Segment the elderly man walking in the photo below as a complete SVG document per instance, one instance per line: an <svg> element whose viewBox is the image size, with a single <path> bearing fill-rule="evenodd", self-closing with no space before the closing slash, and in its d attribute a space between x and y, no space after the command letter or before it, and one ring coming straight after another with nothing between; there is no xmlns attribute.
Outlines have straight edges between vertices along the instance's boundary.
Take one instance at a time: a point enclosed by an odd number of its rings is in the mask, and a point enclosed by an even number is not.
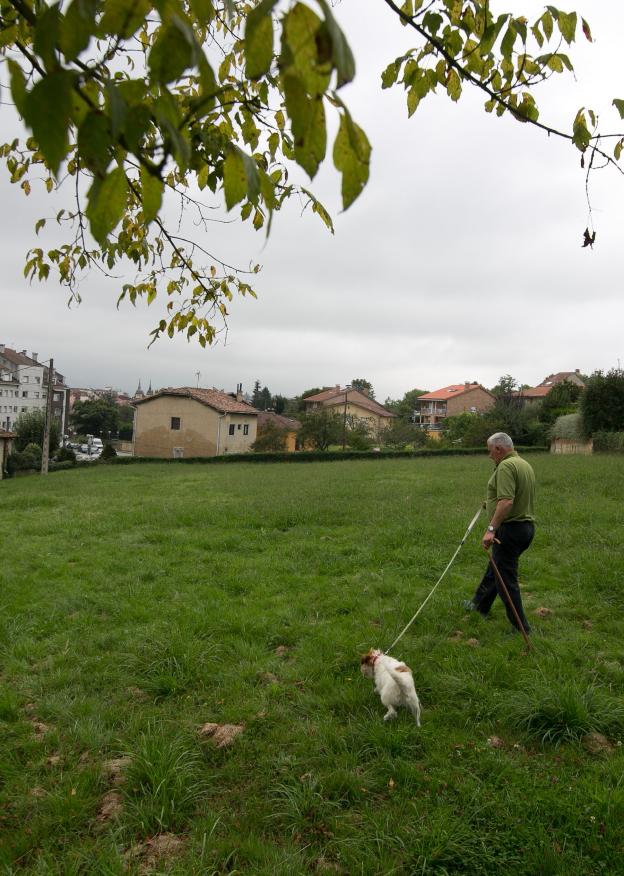
<svg viewBox="0 0 624 876"><path fill-rule="evenodd" d="M487 442L488 454L495 464L495 469L487 484L486 511L490 522L482 538L482 544L486 550L492 548L492 556L500 572L521 623L526 633L530 633L530 627L524 613L518 580L518 563L520 555L530 546L534 536L534 505L535 477L532 467L515 452L512 439L505 433L500 432L492 435ZM503 600L509 621L518 630L518 623L504 593L500 592L499 585L490 563L472 599L463 603L465 608L487 616L497 595Z"/></svg>

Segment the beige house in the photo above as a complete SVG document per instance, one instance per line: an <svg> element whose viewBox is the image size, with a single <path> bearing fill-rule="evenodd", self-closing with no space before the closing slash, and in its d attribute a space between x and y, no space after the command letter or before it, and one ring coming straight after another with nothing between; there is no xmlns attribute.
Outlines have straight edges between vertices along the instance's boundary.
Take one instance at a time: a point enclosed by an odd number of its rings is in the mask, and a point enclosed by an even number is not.
<svg viewBox="0 0 624 876"><path fill-rule="evenodd" d="M523 405L534 404L543 400L549 393L554 386L566 382L584 388L585 384L580 374L579 368L574 371L562 372L549 375L542 383L535 387L529 387L513 392L512 396L519 399Z"/></svg>
<svg viewBox="0 0 624 876"><path fill-rule="evenodd" d="M443 430L445 418L466 412L481 413L493 408L496 400L493 394L477 383L465 383L446 386L436 391L424 394L416 399L414 414L414 422L421 428L431 431Z"/></svg>
<svg viewBox="0 0 624 876"><path fill-rule="evenodd" d="M370 434L376 437L396 418L396 414L391 412L363 392L349 387L341 388L339 384L334 387L304 398L305 410L309 411L321 407L331 408L345 418L349 422L357 421L364 422L368 427Z"/></svg>
<svg viewBox="0 0 624 876"><path fill-rule="evenodd" d="M137 456L161 458L206 457L235 453L248 453L256 437L258 411L242 400L241 394L230 394L214 389L207 389L183 387L163 389L152 395L132 402L135 412L133 438L133 453Z"/></svg>
<svg viewBox="0 0 624 876"><path fill-rule="evenodd" d="M297 433L301 426L300 421L280 415L272 411L260 411L258 414L257 429L258 438L265 428L269 427L269 424L284 433L285 444L284 451L293 453L296 449L297 439Z"/></svg>

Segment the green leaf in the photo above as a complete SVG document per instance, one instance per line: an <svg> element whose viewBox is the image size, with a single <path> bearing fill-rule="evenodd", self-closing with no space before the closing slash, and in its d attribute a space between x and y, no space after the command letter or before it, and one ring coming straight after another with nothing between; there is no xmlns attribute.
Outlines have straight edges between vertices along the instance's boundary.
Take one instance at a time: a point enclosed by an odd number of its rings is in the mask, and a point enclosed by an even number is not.
<svg viewBox="0 0 624 876"><path fill-rule="evenodd" d="M450 69L446 87L449 97L454 101L458 101L461 95L462 89L460 77L455 69Z"/></svg>
<svg viewBox="0 0 624 876"><path fill-rule="evenodd" d="M298 164L303 167L311 178L315 176L321 163L325 157L327 144L326 121L322 96L310 102L305 129L303 136L295 141L295 158Z"/></svg>
<svg viewBox="0 0 624 876"><path fill-rule="evenodd" d="M401 67L401 59L397 59L397 60L389 64L383 72L382 75L382 89L386 89L395 84Z"/></svg>
<svg viewBox="0 0 624 876"><path fill-rule="evenodd" d="M72 89L74 81L73 75L66 71L60 71L49 75L37 82L24 101L24 118L27 124L31 128L51 171L56 175L68 148L68 129L72 105Z"/></svg>
<svg viewBox="0 0 624 876"><path fill-rule="evenodd" d="M620 159L624 145L624 139L620 139L616 144L614 148L614 156L617 162Z"/></svg>
<svg viewBox="0 0 624 876"><path fill-rule="evenodd" d="M96 178L88 193L88 203L86 214L90 224L91 233L100 246L104 246L110 233L112 232L123 216L126 207L127 193L127 182L123 168L117 167L102 181Z"/></svg>
<svg viewBox="0 0 624 876"><path fill-rule="evenodd" d="M271 12L278 0L263 0L260 4L249 12L247 16L245 32L245 58L246 66L245 70L247 78L254 80L259 78L269 71L274 52L274 41L273 24Z"/></svg>
<svg viewBox="0 0 624 876"><path fill-rule="evenodd" d="M44 7L45 11L40 14L36 20L34 31L34 47L35 53L43 62L46 70L51 71L58 67L56 53L59 40L61 17L58 3L48 7Z"/></svg>
<svg viewBox="0 0 624 876"><path fill-rule="evenodd" d="M588 41L593 42L593 40L590 27L587 21L582 17L582 29L585 36Z"/></svg>
<svg viewBox="0 0 624 876"><path fill-rule="evenodd" d="M205 26L213 20L215 16L215 9L212 0L190 0L190 7L199 25Z"/></svg>
<svg viewBox="0 0 624 876"><path fill-rule="evenodd" d="M587 126L586 119L583 110L580 110L575 119L573 126L573 142L581 152L584 152L587 148L591 140L591 136Z"/></svg>
<svg viewBox="0 0 624 876"><path fill-rule="evenodd" d="M95 21L97 8L95 0L73 0L61 22L59 43L61 49L67 60L73 60L86 48L95 32Z"/></svg>
<svg viewBox="0 0 624 876"><path fill-rule="evenodd" d="M332 46L332 54L333 62L337 72L337 89L354 79L355 75L355 61L348 43L344 34L337 23L326 0L318 0L320 6L324 12L327 29L331 38Z"/></svg>
<svg viewBox="0 0 624 876"><path fill-rule="evenodd" d="M8 63L10 72L10 84L12 97L18 111L22 117L25 117L25 108L27 96L26 81L20 66L13 59L8 59Z"/></svg>
<svg viewBox="0 0 624 876"><path fill-rule="evenodd" d="M294 75L300 80L308 95L316 96L325 92L329 84L331 76L331 46L327 45L327 30L323 28L323 22L309 7L297 2L285 17L282 35L282 52L280 58L280 64L284 76Z"/></svg>
<svg viewBox="0 0 624 876"><path fill-rule="evenodd" d="M517 36L517 33L513 21L509 25L501 43L501 53L502 57L508 60L511 58L515 41Z"/></svg>
<svg viewBox="0 0 624 876"><path fill-rule="evenodd" d="M613 99L612 104L615 106L619 113L621 118L624 119L624 99Z"/></svg>
<svg viewBox="0 0 624 876"><path fill-rule="evenodd" d="M347 209L359 195L368 181L371 148L364 132L351 119L349 115L345 112L341 117L339 130L334 144L333 157L335 167L342 175L342 191L343 209Z"/></svg>
<svg viewBox="0 0 624 876"><path fill-rule="evenodd" d="M145 167L141 167L141 185L143 214L146 225L149 225L158 214L161 206L164 187L162 180L159 177L152 175Z"/></svg>
<svg viewBox="0 0 624 876"><path fill-rule="evenodd" d="M167 83L178 79L187 68L191 65L193 56L193 46L189 43L186 33L175 24L162 28L149 54L148 65L152 76L156 82Z"/></svg>
<svg viewBox="0 0 624 876"><path fill-rule="evenodd" d="M100 177L104 176L112 158L111 150L113 143L111 136L109 118L101 112L90 111L79 128L77 144L80 158L87 168Z"/></svg>
<svg viewBox="0 0 624 876"><path fill-rule="evenodd" d="M545 11L540 20L546 37L549 41L551 39L553 32L553 17L550 11Z"/></svg>
<svg viewBox="0 0 624 876"><path fill-rule="evenodd" d="M229 210L247 196L247 179L244 160L242 152L234 146L230 144L223 166L223 185L227 209Z"/></svg>
<svg viewBox="0 0 624 876"><path fill-rule="evenodd" d="M558 22L559 29L565 41L569 44L574 42L577 22L577 16L576 12L566 13L559 11Z"/></svg>
<svg viewBox="0 0 624 876"><path fill-rule="evenodd" d="M107 34L118 36L124 39L129 39L143 23L153 5L147 0L106 0L104 7L104 14L99 27L99 34L103 36Z"/></svg>

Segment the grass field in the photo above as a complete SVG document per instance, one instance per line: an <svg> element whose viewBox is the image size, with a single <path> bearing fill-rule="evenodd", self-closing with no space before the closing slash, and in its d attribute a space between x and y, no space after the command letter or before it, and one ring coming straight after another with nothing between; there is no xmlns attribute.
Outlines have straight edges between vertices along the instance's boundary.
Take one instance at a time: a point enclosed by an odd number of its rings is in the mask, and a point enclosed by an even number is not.
<svg viewBox="0 0 624 876"><path fill-rule="evenodd" d="M624 872L624 712L623 457L530 457L538 475L538 535L521 566L525 605L534 630L532 654L525 654L521 637L511 635L500 602L488 621L462 613L461 600L470 596L485 566L478 530L395 654L411 664L424 711L421 730L406 713L384 726L382 705L358 670L359 652L389 645L429 592L457 545L481 499L491 463L484 457L288 465L173 466L160 464L62 472L0 483L3 526L0 599L0 874L13 874L441 874L619 874ZM221 747L198 731L208 722L242 728L231 744Z"/></svg>

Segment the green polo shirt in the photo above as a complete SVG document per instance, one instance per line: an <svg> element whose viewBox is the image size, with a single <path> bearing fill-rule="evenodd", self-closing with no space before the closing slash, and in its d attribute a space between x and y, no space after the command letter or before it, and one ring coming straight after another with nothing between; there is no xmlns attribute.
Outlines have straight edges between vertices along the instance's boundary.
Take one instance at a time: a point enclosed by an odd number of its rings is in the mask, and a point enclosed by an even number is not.
<svg viewBox="0 0 624 876"><path fill-rule="evenodd" d="M486 504L487 514L491 521L499 499L513 499L513 505L505 522L520 521L534 521L534 507L535 477L532 467L514 451L499 462L488 482Z"/></svg>

